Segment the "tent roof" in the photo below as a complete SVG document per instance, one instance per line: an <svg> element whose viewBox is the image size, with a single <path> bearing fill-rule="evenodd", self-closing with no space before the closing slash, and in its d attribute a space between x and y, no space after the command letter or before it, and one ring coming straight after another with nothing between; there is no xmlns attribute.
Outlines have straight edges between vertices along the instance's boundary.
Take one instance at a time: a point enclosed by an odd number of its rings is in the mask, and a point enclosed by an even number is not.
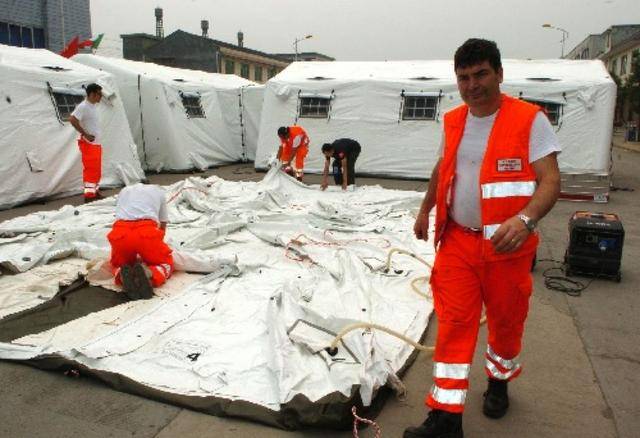
<svg viewBox="0 0 640 438"><path fill-rule="evenodd" d="M357 62L301 62L293 63L271 80L279 82L294 82L307 81L320 82L324 80L356 80L403 81L415 80L420 81L438 80L455 81L453 61L447 60L419 60L415 61ZM534 80L541 83L548 79L575 82L610 82L611 78L600 60L513 60L503 60L506 81Z"/></svg>
<svg viewBox="0 0 640 438"><path fill-rule="evenodd" d="M73 61L45 49L40 49L22 48L4 45L0 44L0 66L45 74L54 74L53 72L61 73L71 71L77 74L86 74L94 77L107 75L107 74L85 65Z"/></svg>
<svg viewBox="0 0 640 438"><path fill-rule="evenodd" d="M220 88L236 88L251 85L258 85L256 83L236 75L212 73L202 71L177 68L160 65L154 63L134 61L116 58L105 57L88 54L78 54L72 58L97 68L108 65L133 74L140 74L150 76L163 81L183 81L207 83Z"/></svg>

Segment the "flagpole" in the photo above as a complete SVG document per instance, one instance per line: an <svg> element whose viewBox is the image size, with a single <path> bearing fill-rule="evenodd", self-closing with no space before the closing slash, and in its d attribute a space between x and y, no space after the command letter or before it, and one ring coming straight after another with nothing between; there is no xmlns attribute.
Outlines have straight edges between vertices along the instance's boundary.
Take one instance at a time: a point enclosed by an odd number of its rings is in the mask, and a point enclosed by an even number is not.
<svg viewBox="0 0 640 438"><path fill-rule="evenodd" d="M64 0L60 0L61 21L62 27L62 31L63 47L67 46L66 45L65 23L64 10Z"/></svg>

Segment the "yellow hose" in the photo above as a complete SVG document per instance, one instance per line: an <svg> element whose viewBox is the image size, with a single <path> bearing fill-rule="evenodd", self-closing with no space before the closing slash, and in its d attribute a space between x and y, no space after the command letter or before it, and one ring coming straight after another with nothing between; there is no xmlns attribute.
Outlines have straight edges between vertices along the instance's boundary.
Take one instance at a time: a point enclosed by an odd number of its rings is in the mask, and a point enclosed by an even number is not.
<svg viewBox="0 0 640 438"><path fill-rule="evenodd" d="M415 348L428 353L432 353L436 350L434 346L425 346L418 343L400 333L388 328L374 323L358 322L349 325L343 328L336 336L328 349L330 355L336 355L338 345L344 337L350 332L354 330L363 328L368 329L377 329L395 337L411 345ZM427 261L413 253L399 248L391 248L388 254L385 266L385 271L390 270L391 258L394 253L404 254L414 258L432 269L432 267ZM415 283L421 280L429 280L428 276L414 278L411 282L412 290L417 294L427 299L431 299L429 295L424 293L419 290ZM482 315L479 324L482 325L486 323L486 315Z"/></svg>

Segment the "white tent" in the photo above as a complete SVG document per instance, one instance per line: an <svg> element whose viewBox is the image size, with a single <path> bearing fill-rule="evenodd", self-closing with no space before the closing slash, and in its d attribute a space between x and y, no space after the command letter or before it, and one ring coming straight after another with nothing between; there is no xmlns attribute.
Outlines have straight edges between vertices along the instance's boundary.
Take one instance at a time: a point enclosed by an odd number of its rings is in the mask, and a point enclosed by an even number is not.
<svg viewBox="0 0 640 438"><path fill-rule="evenodd" d="M26 49L0 45L0 154L0 176L2 183L0 190L0 208L7 208L20 203L39 198L68 195L82 192L82 170L79 150L76 143L77 133L67 121L68 115L86 94L83 87L93 82L102 85L105 98L98 106L101 125L101 140L103 146L102 186L113 186L142 179L144 175L138 159L118 90L112 75L74 62L46 50Z"/></svg>
<svg viewBox="0 0 640 438"><path fill-rule="evenodd" d="M323 164L320 145L342 137L350 137L360 142L363 148L355 170L360 173L412 178L429 177L437 159L444 113L462 103L457 88L452 61L399 61L392 62L302 62L293 64L268 82L265 92L263 114L255 163L256 168L264 169L278 145L276 131L279 126L297 123L306 128L311 140L311 149L307 159L306 171L320 172ZM616 93L615 85L601 61L537 60L505 60L503 91L511 95L534 101L545 106L554 124L563 149L559 159L562 172L582 174L605 173L609 172L612 125Z"/></svg>
<svg viewBox="0 0 640 438"><path fill-rule="evenodd" d="M243 119L254 120L259 109L242 105L243 88L257 86L257 84L234 75L217 74L162 66L156 64L82 54L74 56L75 61L112 73L124 95L125 109L143 166L154 171L174 171L198 168L203 169L216 165L249 159L248 150L256 150L251 144L257 137L257 133L251 130L251 126L258 127L255 123L247 125L243 124Z"/></svg>

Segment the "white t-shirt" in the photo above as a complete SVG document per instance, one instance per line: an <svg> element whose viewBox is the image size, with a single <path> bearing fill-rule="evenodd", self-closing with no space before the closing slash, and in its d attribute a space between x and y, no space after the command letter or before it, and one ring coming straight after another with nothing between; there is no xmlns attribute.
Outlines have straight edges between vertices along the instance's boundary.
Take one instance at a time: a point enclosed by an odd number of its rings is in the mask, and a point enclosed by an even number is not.
<svg viewBox="0 0 640 438"><path fill-rule="evenodd" d="M87 133L95 137L93 144L100 144L100 129L97 108L97 104L92 104L85 99L77 105L71 115L78 119L81 126Z"/></svg>
<svg viewBox="0 0 640 438"><path fill-rule="evenodd" d="M459 145L456 163L456 174L452 191L453 201L450 207L450 214L454 221L464 226L476 228L481 228L480 190L478 184L481 165L485 154L490 133L497 114L498 112L486 117L476 117L469 113L466 120L463 137ZM529 140L529 162L532 163L552 153L562 151L552 126L548 119L543 113L539 112L534 119ZM440 145L439 156L442 156L444 147L444 135Z"/></svg>
<svg viewBox="0 0 640 438"><path fill-rule="evenodd" d="M160 186L137 183L121 190L117 198L116 215L116 220L134 220L151 219L157 222L168 222L168 217L167 206L165 198L165 191Z"/></svg>

